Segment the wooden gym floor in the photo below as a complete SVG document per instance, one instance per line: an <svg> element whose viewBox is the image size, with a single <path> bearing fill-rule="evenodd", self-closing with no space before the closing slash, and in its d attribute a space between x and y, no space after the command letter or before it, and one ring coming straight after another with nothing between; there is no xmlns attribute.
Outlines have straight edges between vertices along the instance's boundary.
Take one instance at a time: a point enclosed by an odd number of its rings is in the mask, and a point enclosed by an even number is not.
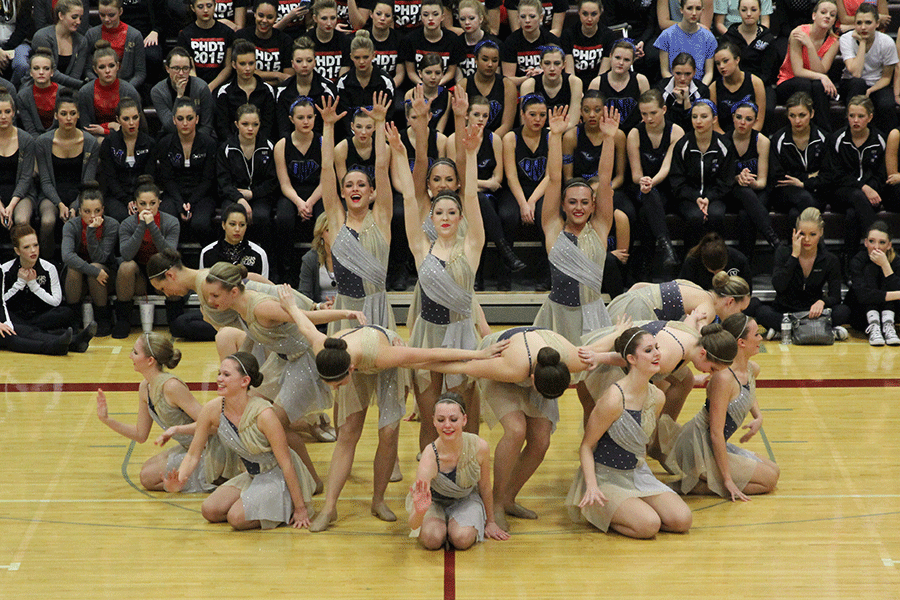
<svg viewBox="0 0 900 600"><path fill-rule="evenodd" d="M135 446L100 423L95 416L95 389L102 385L117 419L134 422L139 378L127 357L136 336L126 340L101 339L85 354L62 358L1 354L0 363L0 598L280 598L687 598L900 598L900 389L900 348L871 348L859 337L824 349L765 343L758 395L765 417L763 432L747 444L754 451L774 457L783 471L777 492L738 505L715 497L689 497L695 524L689 535L661 534L653 541L636 541L571 523L562 504L577 464L581 408L572 390L560 400L562 419L544 463L519 499L540 513L538 521L511 520L513 537L506 543L488 541L466 552L426 552L408 537L403 500L415 471L417 423L402 423L400 453L405 480L390 486L387 501L400 517L398 523L383 523L368 515L376 420L372 411L356 456L356 465L339 504L340 520L321 535L288 529L235 533L226 525L208 525L198 513L202 496L148 493L139 488L139 466L158 449L150 443ZM182 343L183 361L173 372L189 383L200 401L212 399L217 362L213 344ZM332 444L310 444L310 453L324 477ZM694 390L680 420L688 420L703 401L703 390ZM483 429L483 433L494 446L501 432Z"/></svg>

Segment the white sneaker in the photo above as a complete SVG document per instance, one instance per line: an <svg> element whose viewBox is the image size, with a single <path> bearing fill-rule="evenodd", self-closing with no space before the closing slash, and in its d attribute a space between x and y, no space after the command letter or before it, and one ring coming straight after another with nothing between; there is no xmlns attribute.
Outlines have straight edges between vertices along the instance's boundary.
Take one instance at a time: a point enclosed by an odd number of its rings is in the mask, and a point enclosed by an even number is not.
<svg viewBox="0 0 900 600"><path fill-rule="evenodd" d="M867 327L866 332L869 336L869 344L872 346L876 346L880 347L885 345L885 339L882 334L881 327L876 323L872 323Z"/></svg>
<svg viewBox="0 0 900 600"><path fill-rule="evenodd" d="M780 334L780 330L779 330L775 328L770 328L766 333L765 339L768 340L772 340L775 338L776 334Z"/></svg>
<svg viewBox="0 0 900 600"><path fill-rule="evenodd" d="M900 345L900 338L898 336L893 322L887 322L883 324L883 337L887 345L894 346Z"/></svg>
<svg viewBox="0 0 900 600"><path fill-rule="evenodd" d="M841 326L833 327L833 334L836 341L843 341L848 340L849 334L845 327Z"/></svg>

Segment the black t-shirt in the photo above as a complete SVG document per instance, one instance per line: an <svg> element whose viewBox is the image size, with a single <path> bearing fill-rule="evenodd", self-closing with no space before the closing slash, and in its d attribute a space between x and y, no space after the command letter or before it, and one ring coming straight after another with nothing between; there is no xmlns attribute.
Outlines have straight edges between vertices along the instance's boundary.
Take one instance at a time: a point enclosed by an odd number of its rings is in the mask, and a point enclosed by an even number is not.
<svg viewBox="0 0 900 600"><path fill-rule="evenodd" d="M296 7L306 4L307 7L311 7L309 3L302 0L274 0L276 7L276 23L288 14ZM297 37L302 33L304 25L302 16L280 30L286 33L293 38Z"/></svg>
<svg viewBox="0 0 900 600"><path fill-rule="evenodd" d="M209 83L224 69L226 52L232 45L234 38L234 31L223 23L216 21L211 29L202 29L194 23L189 24L179 34L177 44L190 52L195 64L197 76Z"/></svg>
<svg viewBox="0 0 900 600"><path fill-rule="evenodd" d="M598 74L602 59L611 53L611 49L616 41L616 36L610 29L600 25L594 35L589 37L584 35L581 26L576 27L564 29L561 38L561 46L568 55L572 55L574 61L575 73L584 83L585 89Z"/></svg>
<svg viewBox="0 0 900 600"><path fill-rule="evenodd" d="M421 0L394 0L394 8L393 12L394 22L394 28L402 31L412 29L421 26ZM374 10L375 4L375 0L357 0L357 6L362 9Z"/></svg>
<svg viewBox="0 0 900 600"><path fill-rule="evenodd" d="M316 37L316 29L312 28L305 33L313 41L315 52L316 65L315 69L321 76L334 82L338 79L340 70L343 63L341 58L345 55L349 57L350 51L350 46L349 41L346 35L338 31L334 31L331 39L327 42L323 42Z"/></svg>
<svg viewBox="0 0 900 600"><path fill-rule="evenodd" d="M549 29L552 25L553 15L559 13L566 13L569 8L569 4L568 0L542 0L543 12L543 17L542 22L543 26ZM518 10L518 0L504 0L504 4L507 10Z"/></svg>
<svg viewBox="0 0 900 600"><path fill-rule="evenodd" d="M501 62L517 63L516 76L523 76L528 69L538 67L540 63L541 47L549 45L560 45L560 40L546 29L542 27L539 32L539 36L533 43L526 40L521 29L514 32L505 40L500 49L500 56Z"/></svg>
<svg viewBox="0 0 900 600"><path fill-rule="evenodd" d="M624 23L628 25L630 37L634 38L636 42L641 41L650 41L659 31L656 9L656 0L604 0L603 5L604 11L600 19L601 26L609 26Z"/></svg>
<svg viewBox="0 0 900 600"><path fill-rule="evenodd" d="M396 73L397 63L399 59L401 40L401 36L395 29L391 28L388 35L387 39L383 41L376 40L373 33L371 37L374 46L375 54L374 62L382 69L387 76L393 79ZM372 34L372 28L370 22L365 28Z"/></svg>
<svg viewBox="0 0 900 600"><path fill-rule="evenodd" d="M441 39L436 42L431 42L425 38L424 29L420 28L409 33L404 37L400 52L400 58L406 62L415 62L417 69L422 57L426 53L438 53L442 58L445 72L449 65L458 65L465 57L465 50L459 36L443 28Z"/></svg>
<svg viewBox="0 0 900 600"><path fill-rule="evenodd" d="M276 29L272 29L272 37L263 40L255 35L255 25L236 31L235 37L239 39L245 39L251 42L256 48L256 67L258 71L269 72L279 72L291 66L291 50L293 42L288 35Z"/></svg>
<svg viewBox="0 0 900 600"><path fill-rule="evenodd" d="M249 0L215 0L215 19L226 19L234 21L236 8L237 9L245 10L250 5Z"/></svg>
<svg viewBox="0 0 900 600"><path fill-rule="evenodd" d="M466 43L464 35L459 36L460 43L464 51L465 57L459 65L459 68L462 72L463 77L468 77L474 74L476 70L475 48L478 44L470 46ZM497 44L498 48L502 45L499 38L490 34L485 34L479 42L490 40Z"/></svg>

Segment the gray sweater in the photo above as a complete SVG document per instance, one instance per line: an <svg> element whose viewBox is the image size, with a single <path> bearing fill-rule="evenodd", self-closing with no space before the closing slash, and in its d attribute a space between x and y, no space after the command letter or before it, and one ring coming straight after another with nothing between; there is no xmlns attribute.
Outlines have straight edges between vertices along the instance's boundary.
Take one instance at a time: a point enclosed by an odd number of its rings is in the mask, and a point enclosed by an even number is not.
<svg viewBox="0 0 900 600"><path fill-rule="evenodd" d="M27 132L21 129L17 128L18 146L18 160L17 167L16 186L13 192L13 197L23 198L28 197L33 197L33 179L35 160L35 142L33 137ZM11 198L2 198L5 204L9 202Z"/></svg>
<svg viewBox="0 0 900 600"><path fill-rule="evenodd" d="M35 137L48 131L43 125L35 102L33 90L34 86L32 82L23 85L22 89L16 95L16 109L23 129ZM51 128L56 126L55 118ZM59 89L63 89L61 85Z"/></svg>
<svg viewBox="0 0 900 600"><path fill-rule="evenodd" d="M128 261L133 260L139 251L145 232L149 229L154 244L158 253L167 248L176 249L179 240L180 230L179 219L165 212L160 212L160 226L158 227L154 221L149 226L135 214L130 216L119 225L119 232L120 254L123 260Z"/></svg>
<svg viewBox="0 0 900 600"><path fill-rule="evenodd" d="M79 89L84 82L87 60L89 56L87 41L82 34L76 32L72 34L73 53L66 71L55 70L52 81L73 89ZM55 26L51 25L36 32L33 37L32 48L46 47L50 49L55 63L58 64L59 58L58 47L55 30ZM26 78L27 82L31 81L30 76Z"/></svg>
<svg viewBox="0 0 900 600"><path fill-rule="evenodd" d="M82 219L78 217L70 219L64 223L62 234L61 253L64 264L68 267L91 277L96 277L100 272L100 268L93 265L98 264L110 266L115 264L114 250L118 239L119 225L118 221L108 216L104 216L103 231L100 241L96 237L96 229L87 227L87 250L89 261L85 261L77 252L81 245L82 225ZM113 271L109 267L108 272Z"/></svg>
<svg viewBox="0 0 900 600"><path fill-rule="evenodd" d="M188 86L186 90L188 96L193 100L199 119L198 130L214 138L216 134L214 127L215 105L210 91L206 83L198 77L190 76ZM152 88L150 95L164 134L177 133L173 120L174 94L168 76Z"/></svg>
<svg viewBox="0 0 900 600"><path fill-rule="evenodd" d="M96 119L94 104L94 88L96 81L92 80L82 86L78 91L76 95L76 99L79 111L79 120L82 126L90 124L100 124ZM134 87L126 81L119 79L119 98L129 97L135 100L137 104L139 114L142 114L141 101L140 95Z"/></svg>
<svg viewBox="0 0 900 600"><path fill-rule="evenodd" d="M125 44L118 75L120 79L128 82L136 88L143 84L147 76L146 67L144 41L143 35L135 27L127 26ZM95 43L102 38L102 26L98 25L89 29L85 35L89 52L92 57ZM91 68L86 68L86 75L88 79L96 79L96 75ZM93 61L89 57L88 64Z"/></svg>
<svg viewBox="0 0 900 600"><path fill-rule="evenodd" d="M48 199L55 205L59 204L61 200L56 190L56 183L52 158L52 149L55 130L51 130L39 136L35 142L35 156L40 178L40 199ZM82 174L81 181L88 181L95 180L96 176L99 158L99 142L91 135L84 132L84 141L82 157Z"/></svg>

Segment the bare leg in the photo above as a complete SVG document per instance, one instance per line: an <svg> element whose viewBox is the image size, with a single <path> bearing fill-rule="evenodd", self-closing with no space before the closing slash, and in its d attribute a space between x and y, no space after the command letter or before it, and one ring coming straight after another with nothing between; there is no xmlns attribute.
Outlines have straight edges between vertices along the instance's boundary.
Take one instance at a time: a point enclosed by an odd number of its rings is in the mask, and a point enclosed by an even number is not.
<svg viewBox="0 0 900 600"><path fill-rule="evenodd" d="M137 263L133 261L125 261L119 267L116 280L116 294L118 302L124 302L131 301L136 293L137 285L140 274Z"/></svg>
<svg viewBox="0 0 900 600"><path fill-rule="evenodd" d="M166 473L169 452L165 451L152 457L145 462L141 468L140 477L141 483L144 488L150 491L164 491L163 480Z"/></svg>
<svg viewBox="0 0 900 600"><path fill-rule="evenodd" d="M500 421L505 432L495 448L494 459L494 482L493 486L494 516L499 527L506 531L510 531L505 516L504 507L512 501L509 492L510 482L526 437L526 418L523 412L517 411L505 415Z"/></svg>
<svg viewBox="0 0 900 600"><path fill-rule="evenodd" d="M239 531L241 530L258 529L262 526L259 520L247 520L245 515L243 503L239 498L238 501L232 505L227 514L227 521L234 529Z"/></svg>
<svg viewBox="0 0 900 600"><path fill-rule="evenodd" d="M470 385L468 389L462 395L464 403L466 407L467 422L464 431L478 435L480 427L480 394L477 385Z"/></svg>
<svg viewBox="0 0 900 600"><path fill-rule="evenodd" d="M577 383L576 390L578 397L583 409L583 426L586 426L589 417L595 405L596 401L591 395L584 381Z"/></svg>
<svg viewBox="0 0 900 600"><path fill-rule="evenodd" d="M241 490L235 486L221 485L205 499L201 507L201 512L204 518L209 522L214 523L225 522L231 508L236 502L240 501Z"/></svg>
<svg viewBox="0 0 900 600"><path fill-rule="evenodd" d="M418 539L420 544L425 548L429 550L438 550L443 546L447 538L447 525L443 520L435 518L427 518L422 524Z"/></svg>
<svg viewBox="0 0 900 600"><path fill-rule="evenodd" d="M628 537L639 539L649 539L655 537L659 530L661 525L660 517L652 507L638 498L628 498L620 505L612 517L610 527L619 533Z"/></svg>
<svg viewBox="0 0 900 600"><path fill-rule="evenodd" d="M448 523L447 527L448 537L454 548L458 550L466 550L472 546L477 540L477 531L475 527L471 526L462 527L455 520L451 518Z"/></svg>
<svg viewBox="0 0 900 600"><path fill-rule="evenodd" d="M762 461L755 469L750 481L742 491L746 494L750 495L754 495L771 493L776 487L780 474L780 468L773 462L760 456Z"/></svg>
<svg viewBox="0 0 900 600"><path fill-rule="evenodd" d="M50 200L44 199L39 203L40 221L39 233L40 251L41 257L47 260L52 260L56 249L55 229L56 223L59 218L59 209Z"/></svg>
<svg viewBox="0 0 900 600"><path fill-rule="evenodd" d="M86 276L80 272L70 268L66 271L65 286L65 299L66 303L71 304L79 303L83 297L83 289Z"/></svg>
<svg viewBox="0 0 900 600"><path fill-rule="evenodd" d="M109 302L110 291L114 285L114 280L111 275L106 285L100 284L95 277L87 277L88 287L91 299L95 306L106 306ZM108 267L98 263L92 263L94 267L102 268L108 271ZM77 303L77 299L72 301Z"/></svg>
<svg viewBox="0 0 900 600"><path fill-rule="evenodd" d="M397 454L399 434L399 424L388 426L379 429L378 434L379 439L373 464L373 497L371 507L372 514L382 520L390 522L396 521L396 516L385 503L384 495L390 481L391 475L397 460Z"/></svg>
<svg viewBox="0 0 900 600"><path fill-rule="evenodd" d="M246 336L245 332L233 327L224 327L216 333L216 337L215 342L220 361L228 356L238 352Z"/></svg>
<svg viewBox="0 0 900 600"><path fill-rule="evenodd" d="M681 498L673 492L666 492L658 495L640 499L651 507L658 515L661 523L660 529L664 531L680 533L687 533L692 525L692 514L689 508Z"/></svg>
<svg viewBox="0 0 900 600"><path fill-rule="evenodd" d="M506 513L520 518L537 519L537 514L517 504L515 500L517 495L542 462L549 446L552 429L552 423L547 419L526 417L526 442L525 447L519 455L508 487L507 498L507 503L504 507Z"/></svg>
<svg viewBox="0 0 900 600"><path fill-rule="evenodd" d="M325 505L322 511L317 514L311 523L310 530L314 532L324 531L337 517L336 503L351 471L357 445L361 435L367 410L363 410L347 416L345 423L338 428L338 435L331 462L329 466Z"/></svg>
<svg viewBox="0 0 900 600"><path fill-rule="evenodd" d="M437 432L433 424L434 406L440 395L443 381L443 375L435 372L431 372L431 380L429 385L421 391L417 385L415 393L420 422L419 443L420 452L424 450L427 445L437 439Z"/></svg>

